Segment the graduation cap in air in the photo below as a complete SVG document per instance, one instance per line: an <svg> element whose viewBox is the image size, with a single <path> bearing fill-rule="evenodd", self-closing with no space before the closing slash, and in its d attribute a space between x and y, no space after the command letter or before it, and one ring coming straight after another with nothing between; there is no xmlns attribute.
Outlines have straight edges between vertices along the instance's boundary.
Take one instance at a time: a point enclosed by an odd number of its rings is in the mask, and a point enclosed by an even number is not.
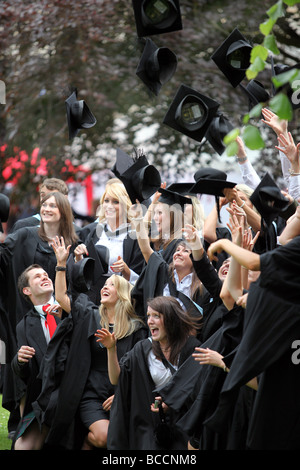
<svg viewBox="0 0 300 470"><path fill-rule="evenodd" d="M226 148L223 142L224 137L233 129L233 126L228 119L221 113L217 112L217 114L212 120L207 132L205 136L206 138L214 149L219 155L222 155Z"/></svg>
<svg viewBox="0 0 300 470"><path fill-rule="evenodd" d="M236 183L227 181L227 176L225 172L209 167L199 169L194 175L195 182L191 189L191 192L202 194L206 194L211 195L224 197L223 188L232 188L236 186Z"/></svg>
<svg viewBox="0 0 300 470"><path fill-rule="evenodd" d="M268 227L272 222L280 213L288 208L290 201L282 195L281 191L272 178L267 172L263 178L250 197L251 201L258 211Z"/></svg>
<svg viewBox="0 0 300 470"><path fill-rule="evenodd" d="M246 71L250 64L250 58L252 47L245 37L244 37L236 27L232 32L213 54L211 58L229 81L234 88L245 78Z"/></svg>
<svg viewBox="0 0 300 470"><path fill-rule="evenodd" d="M67 115L67 119L69 132L69 139L72 140L78 133L79 129L84 129L93 127L97 122L95 117L92 113L87 105L84 100L77 100L77 91L74 91L67 99L65 102Z"/></svg>
<svg viewBox="0 0 300 470"><path fill-rule="evenodd" d="M227 176L225 172L212 168L208 167L206 168L201 168L194 174L194 178L196 182L191 189L191 192L195 192L201 194L206 194L215 196L218 216L218 218L220 221L219 197L224 197L223 188L233 188L237 183L227 181Z"/></svg>
<svg viewBox="0 0 300 470"><path fill-rule="evenodd" d="M175 205L175 204L180 206L183 212L185 204L192 204L192 200L190 198L186 197L179 193L174 191L170 191L169 189L159 188L158 190L161 194L160 199L159 197L159 202L167 204L170 206Z"/></svg>
<svg viewBox="0 0 300 470"><path fill-rule="evenodd" d="M5 195L1 193L0 194L0 231L3 232L2 222L7 222L9 216L10 208L10 202L9 198Z"/></svg>
<svg viewBox="0 0 300 470"><path fill-rule="evenodd" d="M273 88L273 96L281 92L285 93L289 99L293 108L296 109L300 108L300 102L299 95L300 89L295 90L291 87L289 83L284 85L277 88L273 85L272 90ZM283 73L288 72L294 69L300 69L300 63L293 66L287 66L283 64L278 64L274 65L273 57L272 59L271 65L272 71L272 77L279 75ZM299 81L295 80L297 82Z"/></svg>
<svg viewBox="0 0 300 470"><path fill-rule="evenodd" d="M90 290L93 282L94 274L95 261L92 257L87 257L77 262L68 262L68 266L70 270L70 277L71 289L79 293L84 293Z"/></svg>
<svg viewBox="0 0 300 470"><path fill-rule="evenodd" d="M132 203L135 204L137 199L142 203L155 193L161 185L161 178L159 173L155 166L150 165L145 155L142 154L133 158L126 154L125 152L118 148L116 158L116 162L112 169L112 171L123 183Z"/></svg>
<svg viewBox="0 0 300 470"><path fill-rule="evenodd" d="M246 87L241 85L241 88L243 91L247 96L249 100L249 106L250 108L254 106L259 103L263 103L267 102L270 98L270 94L269 93L265 88L262 83L257 80L254 79L250 80Z"/></svg>
<svg viewBox="0 0 300 470"><path fill-rule="evenodd" d="M177 31L182 29L182 24L179 0L132 0L138 38L153 35L157 35L169 32Z"/></svg>
<svg viewBox="0 0 300 470"><path fill-rule="evenodd" d="M187 196L196 195L196 193L191 193L190 191L192 187L194 184L194 182L182 182L178 183L173 183L169 185L166 189L170 191L176 192L182 195L183 196Z"/></svg>
<svg viewBox="0 0 300 470"><path fill-rule="evenodd" d="M163 120L163 123L176 130L200 142L206 133L211 123L213 118L216 114L219 106L219 103L212 99L183 84L178 89L174 98Z"/></svg>
<svg viewBox="0 0 300 470"><path fill-rule="evenodd" d="M156 95L158 95L161 88L165 83L171 79L175 72L177 67L177 56L169 49L165 47L157 47L153 41L148 37L146 40L144 49L135 74L144 82L148 89Z"/></svg>

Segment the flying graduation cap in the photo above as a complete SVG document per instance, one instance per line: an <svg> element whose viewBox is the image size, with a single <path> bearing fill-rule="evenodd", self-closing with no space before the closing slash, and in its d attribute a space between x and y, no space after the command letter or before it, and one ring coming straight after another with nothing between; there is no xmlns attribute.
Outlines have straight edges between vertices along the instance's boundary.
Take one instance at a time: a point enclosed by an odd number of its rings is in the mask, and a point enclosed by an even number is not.
<svg viewBox="0 0 300 470"><path fill-rule="evenodd" d="M245 37L244 37L236 27L232 32L213 54L211 58L226 77L234 88L245 78L246 71L250 64L250 58L252 47Z"/></svg>
<svg viewBox="0 0 300 470"><path fill-rule="evenodd" d="M208 141L214 149L219 155L222 155L226 148L223 142L224 137L233 129L233 126L229 120L221 113L217 112L216 116L212 120L206 133L205 136Z"/></svg>
<svg viewBox="0 0 300 470"><path fill-rule="evenodd" d="M93 127L97 121L95 117L87 105L84 100L77 100L77 91L75 90L67 99L65 102L66 108L68 128L69 130L69 139L72 140L78 133L79 129L85 129Z"/></svg>
<svg viewBox="0 0 300 470"><path fill-rule="evenodd" d="M122 181L133 204L135 204L137 199L142 203L155 193L161 185L161 178L157 169L152 165L150 165L146 157L143 153L139 156L133 158L126 154L125 152L118 148L116 158L116 162L112 169L114 175Z"/></svg>
<svg viewBox="0 0 300 470"><path fill-rule="evenodd" d="M174 98L163 120L163 123L176 130L200 142L206 133L211 123L213 118L216 114L219 106L219 103L212 99L183 84L178 89Z"/></svg>
<svg viewBox="0 0 300 470"><path fill-rule="evenodd" d="M144 82L148 89L156 95L158 95L161 88L165 83L171 79L175 72L177 67L177 56L169 49L165 47L157 47L153 41L148 37L145 42L145 46L135 74Z"/></svg>
<svg viewBox="0 0 300 470"><path fill-rule="evenodd" d="M246 86L240 85L241 88L248 98L249 102L249 108L251 108L259 103L263 103L267 102L270 98L270 94L269 93L265 88L262 83L255 79L253 79L249 81L249 82Z"/></svg>
<svg viewBox="0 0 300 470"><path fill-rule="evenodd" d="M153 35L157 35L169 32L177 31L182 29L182 24L179 0L132 0L137 32L138 37L143 37Z"/></svg>
<svg viewBox="0 0 300 470"><path fill-rule="evenodd" d="M192 204L192 200L188 197L183 196L181 193L169 190L170 189L159 188L158 190L161 194L160 199L159 197L159 202L162 203L168 204L170 206L175 205L175 204L180 206L181 210L184 211L184 208L185 204Z"/></svg>
<svg viewBox="0 0 300 470"><path fill-rule="evenodd" d="M273 95L275 95L279 93L280 92L285 92L290 101L293 108L293 109L297 109L300 108L300 100L298 99L293 99L293 94L298 95L299 93L299 87L296 93L295 92L292 88L289 83L286 84L277 88L273 85ZM300 69L300 63L297 64L293 66L289 66L282 64L278 64L274 65L274 63L273 58L271 64L272 73L272 77L274 77L283 73L291 71L294 69ZM296 82L298 82L297 79Z"/></svg>
<svg viewBox="0 0 300 470"><path fill-rule="evenodd" d="M264 220L267 226L271 225L272 221L282 212L286 210L291 202L283 196L279 188L274 181L267 171L263 178L250 197L251 201L261 216L262 220Z"/></svg>
<svg viewBox="0 0 300 470"><path fill-rule="evenodd" d="M223 190L225 188L232 188L236 186L236 183L227 181L227 174L220 170L213 168L209 167L200 168L194 175L195 183L191 188L190 192L192 193L212 195L215 196L217 210L219 222L220 220L220 216L219 197L225 197Z"/></svg>

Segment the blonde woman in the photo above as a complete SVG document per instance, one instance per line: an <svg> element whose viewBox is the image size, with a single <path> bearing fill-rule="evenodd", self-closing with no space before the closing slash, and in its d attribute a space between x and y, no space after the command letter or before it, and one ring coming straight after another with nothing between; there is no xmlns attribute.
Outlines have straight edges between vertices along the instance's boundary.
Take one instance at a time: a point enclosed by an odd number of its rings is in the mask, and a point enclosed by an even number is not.
<svg viewBox="0 0 300 470"><path fill-rule="evenodd" d="M114 393L114 388L109 381L107 365L107 350L96 341L95 334L98 329L104 328L115 335L117 342L117 350L118 360L140 340L145 338L148 334L146 327L136 315L132 305L130 295L132 287L122 276L113 275L107 279L100 292L101 302L100 307L91 302L85 294L80 294L75 298L68 295L66 291L66 276L64 270L58 270L55 282L55 291L56 299L61 305L65 312L72 313L73 322L79 331L80 337L77 348L71 349L73 356L67 360L75 362L70 374L77 390L72 390L73 408L70 417L76 410L79 414L80 420L87 432L81 449L106 448L107 433L109 422L109 412L112 404ZM57 237L54 241L53 246L57 261L57 266L61 269L65 268L70 248L65 246L64 240ZM62 422L66 423L68 420L65 416ZM84 336L85 327L87 332ZM77 397L77 401L73 397Z"/></svg>
<svg viewBox="0 0 300 470"><path fill-rule="evenodd" d="M98 270L95 274L95 287L96 297L92 298L94 302L99 303L97 296L107 277L113 274L118 274L122 276L133 284L138 278L143 266L143 257L141 253L134 233L131 227L129 213L129 209L132 204L124 185L121 181L114 181L111 183L107 183L105 190L100 200L97 222L85 227L80 234L81 239L84 243L80 244L74 252L76 261L80 260L85 256L89 255L94 257L95 247L98 251L99 247L107 252L105 273Z"/></svg>

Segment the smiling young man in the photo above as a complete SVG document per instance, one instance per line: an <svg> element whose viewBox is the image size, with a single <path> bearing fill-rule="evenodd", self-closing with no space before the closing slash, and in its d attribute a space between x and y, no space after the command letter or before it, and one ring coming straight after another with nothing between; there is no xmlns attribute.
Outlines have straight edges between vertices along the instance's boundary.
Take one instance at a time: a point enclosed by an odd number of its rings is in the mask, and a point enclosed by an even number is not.
<svg viewBox="0 0 300 470"><path fill-rule="evenodd" d="M20 293L33 305L18 324L16 331L17 335L18 351L12 361L12 368L17 377L15 378L19 393L21 420L18 427L14 444L14 450L36 450L41 449L47 434L47 430L44 426L40 429L32 409L32 404L38 396L41 390L41 382L38 378L39 370L49 342L55 330L58 321L55 316L61 317L62 309L55 301L53 295L53 284L46 271L37 264L33 264L28 267L20 276L18 280L18 286Z"/></svg>

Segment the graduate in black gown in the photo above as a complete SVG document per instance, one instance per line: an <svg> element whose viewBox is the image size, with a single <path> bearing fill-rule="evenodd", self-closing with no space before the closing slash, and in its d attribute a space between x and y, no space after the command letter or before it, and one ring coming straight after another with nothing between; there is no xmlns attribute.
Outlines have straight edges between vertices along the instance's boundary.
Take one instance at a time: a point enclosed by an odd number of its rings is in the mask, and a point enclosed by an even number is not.
<svg viewBox="0 0 300 470"><path fill-rule="evenodd" d="M66 196L58 192L51 192L46 195L42 201L40 211L41 221L39 226L26 227L20 228L6 237L5 242L0 244L0 267L1 289L1 301L13 337L8 338L8 342L16 344L16 326L21 320L28 310L28 306L25 300L18 291L17 284L18 278L27 267L32 264L39 264L48 274L54 284L55 278L55 273L56 259L51 246L52 237L57 235L63 236L71 246L70 253L72 253L78 243L78 237L75 231L71 206ZM4 369L7 376L7 384L3 398L3 405L9 409L13 409L15 405L15 401L13 385L10 384L10 371L9 362ZM9 348L13 357L17 351Z"/></svg>
<svg viewBox="0 0 300 470"><path fill-rule="evenodd" d="M195 323L192 318L184 312L175 298L160 296L149 301L147 315L151 337L140 342L118 362L116 356L113 336L105 332L99 332L99 338L108 348L109 376L112 383L117 384L114 401L112 406L108 434L108 450L137 449L141 450L170 449L187 449L187 436L179 429L175 429L173 425L174 415L170 413L155 391L156 388L169 381L174 371L190 356L198 342L196 338L190 334L195 327ZM168 424L167 430L172 430L171 440L167 439L167 431L163 433L164 442L158 430ZM161 423L161 419L166 422ZM157 408L155 403L157 399Z"/></svg>
<svg viewBox="0 0 300 470"><path fill-rule="evenodd" d="M152 201L144 217L144 222L150 224L149 237L152 249L161 255L168 264L172 262L172 257L177 245L178 240L182 239L182 229L184 225L184 213L185 205L192 205L192 200L175 191L170 190L165 188L165 184L162 184L161 188L154 194Z"/></svg>
<svg viewBox="0 0 300 470"><path fill-rule="evenodd" d="M147 228L143 220L142 209L141 205L137 203L131 208L131 212L134 216L132 219L132 223L135 228L137 239L146 264L142 274L133 288L132 295L136 303L136 307L141 315L146 318L147 304L147 300L160 295L172 295L178 299L182 307L198 319L202 319L202 309L201 305L204 292L204 289L201 282L197 276L190 256L191 250L186 241L182 239L178 240L175 250L172 257L172 261L169 265L160 253L153 250L148 234Z"/></svg>
<svg viewBox="0 0 300 470"><path fill-rule="evenodd" d="M107 182L103 195L101 196L97 221L90 224L82 229L81 234L84 242L77 247L75 251L75 256L76 262L86 256L90 256L96 259L93 284L88 294L92 301L99 304L99 293L106 279L113 274L121 274L129 282L134 283L138 278L144 264L144 260L139 248L135 235L130 223L129 209L131 205L131 202L125 187L121 181L115 178ZM100 264L99 262L97 252L100 256Z"/></svg>
<svg viewBox="0 0 300 470"><path fill-rule="evenodd" d="M106 348L96 341L95 332L101 327L113 332L117 340L119 359L138 342L148 335L148 331L142 321L135 314L131 301L130 293L132 285L120 275L113 275L107 279L101 291L101 304L100 308L89 300L88 296L84 294L69 296L66 291L66 279L64 269L57 271L55 286L56 297L66 312L70 312L74 324L67 365L61 386L56 413L56 419L50 433L48 444L59 444L59 436L63 436L65 423L70 424L77 411L87 433L82 449L106 448L107 431L109 423L110 409L113 401L114 389L110 382L108 377ZM57 260L57 266L65 268L70 246L66 248L63 239L54 239L53 247ZM71 386L72 400L70 404L67 396Z"/></svg>
<svg viewBox="0 0 300 470"><path fill-rule="evenodd" d="M209 256L214 257L221 249L225 249L244 267L260 271L260 278L251 285L248 295L243 336L223 386L218 406L215 412L204 424L216 432L222 432L234 405L240 387L256 376L258 381L258 387L247 438L247 448L255 450L300 450L300 409L298 395L300 383L299 365L293 358L293 346L300 336L300 324L299 309L300 301L299 290L300 282L299 273L300 251L300 213L298 207L295 214L280 236L281 246L261 255L247 251L226 240L215 242L209 249Z"/></svg>
<svg viewBox="0 0 300 470"><path fill-rule="evenodd" d="M203 427L203 422L216 409L220 391L227 375L223 371L225 364L219 369L199 366L194 359L202 358L202 353L214 350L218 351L220 357L234 355L242 336L244 316L243 308L235 304L243 292L243 285L248 286L240 268L236 266L233 259L229 266L228 272L223 281L219 296L224 304L224 313L219 327L202 343L200 348L195 348L195 352L174 375L171 382L159 391L165 401L176 413L178 417L177 424L183 428L190 437L189 448L202 450L240 449L244 449L248 419L254 392L249 389L242 391L236 404L236 413L231 416L227 423L227 427L219 434L210 429ZM202 244L194 227L185 226L185 235L190 245L193 249L193 257L201 258L203 250ZM231 221L230 228L235 243L241 242L240 236L242 229L238 220L235 216ZM251 250L255 240L247 233L247 237L243 237L245 245ZM226 363L229 364L229 356Z"/></svg>
<svg viewBox="0 0 300 470"><path fill-rule="evenodd" d="M32 404L40 393L41 389L41 382L38 376L41 364L49 343L56 330L57 323L59 323L62 313L62 309L53 297L53 284L47 273L38 264L33 264L24 271L19 278L18 285L20 292L31 305L23 318L17 325L17 331L18 351L11 363L13 371L20 379L25 386L19 404L21 417L14 440L13 447L14 450L38 450L42 448L47 432L47 426L39 427L32 408ZM56 312L52 314L49 312Z"/></svg>

